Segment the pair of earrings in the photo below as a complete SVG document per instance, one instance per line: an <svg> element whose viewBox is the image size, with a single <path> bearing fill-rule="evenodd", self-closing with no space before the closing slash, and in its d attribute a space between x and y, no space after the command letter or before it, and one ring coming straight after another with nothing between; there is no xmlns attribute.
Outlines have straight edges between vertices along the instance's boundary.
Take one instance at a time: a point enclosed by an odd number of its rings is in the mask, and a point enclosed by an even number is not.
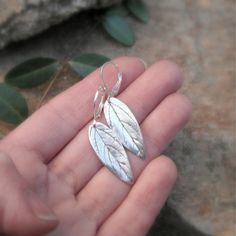
<svg viewBox="0 0 236 236"><path fill-rule="evenodd" d="M122 80L122 74L119 69L118 65L113 62L107 62L101 67L100 76L102 83L99 87L95 95L94 102L94 119L89 128L89 139L90 143L101 162L114 174L123 181L127 183L133 183L133 176L130 164L125 148L130 151L141 159L145 159L144 143L140 127L135 117L126 104L125 104L115 97L119 90ZM104 79L104 69L107 64L112 64L115 68L117 72L117 81L113 88L109 91ZM108 126L102 123L97 121L100 117L103 110Z"/></svg>

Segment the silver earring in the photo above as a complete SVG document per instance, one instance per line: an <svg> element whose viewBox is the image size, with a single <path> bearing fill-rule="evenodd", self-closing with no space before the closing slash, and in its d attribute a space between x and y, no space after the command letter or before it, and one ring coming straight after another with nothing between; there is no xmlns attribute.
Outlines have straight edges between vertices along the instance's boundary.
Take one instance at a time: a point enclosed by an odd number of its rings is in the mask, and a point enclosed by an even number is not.
<svg viewBox="0 0 236 236"><path fill-rule="evenodd" d="M118 93L122 80L122 75L118 67L115 63L111 62L106 62L101 69L101 77L104 83L103 75L103 71L106 65L110 64L114 65L117 71L118 75L118 80L109 95L104 105L104 112L106 120L109 126L113 129L120 141L125 147L127 149L140 158L144 160L145 156L143 137L140 128L140 127L135 117L127 105L122 102L118 99L113 97Z"/></svg>
<svg viewBox="0 0 236 236"><path fill-rule="evenodd" d="M107 62L102 67L100 71L100 76L102 83L99 87L95 95L94 102L94 119L92 124L89 128L89 139L92 147L101 161L109 170L123 181L131 184L133 180L133 176L129 161L124 147L142 159L145 158L143 139L139 125L136 119L128 107L121 101L114 97L118 93L122 80L122 75L117 65L112 62ZM104 80L103 72L106 65L111 64L116 68L118 78L116 83L110 92ZM102 123L97 121L100 118L103 108L108 127ZM98 101L100 97L100 103Z"/></svg>

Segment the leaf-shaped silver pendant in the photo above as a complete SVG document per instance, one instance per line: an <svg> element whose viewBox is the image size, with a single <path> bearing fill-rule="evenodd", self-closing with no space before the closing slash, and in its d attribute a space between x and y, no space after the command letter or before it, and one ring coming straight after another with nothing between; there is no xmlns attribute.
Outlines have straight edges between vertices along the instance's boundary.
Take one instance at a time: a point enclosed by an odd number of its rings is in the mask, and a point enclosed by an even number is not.
<svg viewBox="0 0 236 236"><path fill-rule="evenodd" d="M126 148L136 155L142 159L144 159L145 155L144 144L142 135L139 124L133 114L128 107L128 106L116 98L112 97L109 97L105 103L104 106L104 112L106 120L108 124L114 131L121 142Z"/></svg>
<svg viewBox="0 0 236 236"><path fill-rule="evenodd" d="M123 181L127 183L132 183L133 179L132 171L130 165L126 152L122 144L118 140L117 136L114 133L114 131L105 125L99 122L94 122L89 128L89 139L92 146L97 155L103 164L113 173Z"/></svg>

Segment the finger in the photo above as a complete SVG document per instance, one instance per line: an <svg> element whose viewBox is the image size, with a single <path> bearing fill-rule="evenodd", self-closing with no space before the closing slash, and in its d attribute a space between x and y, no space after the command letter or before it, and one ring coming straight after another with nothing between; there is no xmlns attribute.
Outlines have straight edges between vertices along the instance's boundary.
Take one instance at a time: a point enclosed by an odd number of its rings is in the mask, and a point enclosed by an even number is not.
<svg viewBox="0 0 236 236"><path fill-rule="evenodd" d="M40 235L49 231L55 228L57 224L57 220L55 216L51 210L28 188L27 184L17 170L14 165L12 161L4 154L0 153L0 189L3 190L0 194L0 231L11 234L16 235Z"/></svg>
<svg viewBox="0 0 236 236"><path fill-rule="evenodd" d="M141 127L147 152L146 160L141 160L128 152L128 156L133 170L134 178L135 180L145 167L155 156L159 156L160 154L177 133L186 123L190 117L191 107L189 102L183 95L177 94L171 94L142 122ZM78 204L82 209L86 208L87 217L94 220L99 227L104 221L122 202L130 190L131 186L122 182L111 173L107 168L103 167L90 181L79 194L77 200L78 200ZM99 186L99 191L97 190L97 186ZM104 198L107 201L104 203Z"/></svg>
<svg viewBox="0 0 236 236"><path fill-rule="evenodd" d="M75 85L54 98L31 116L4 140L2 144L5 150L11 151L13 146L17 146L17 154L18 156L20 151L18 147L23 147L28 150L34 150L43 161L47 163L65 144L75 136L78 132L93 116L93 99L96 91L101 83L98 69L85 79ZM121 91L126 87L145 70L144 66L140 59L132 57L123 57L114 60L119 66L123 74L123 81ZM116 72L113 67L108 67L105 74L108 85L113 85L117 76ZM14 158L15 154L11 152L11 156Z"/></svg>
<svg viewBox="0 0 236 236"><path fill-rule="evenodd" d="M146 234L163 206L176 180L177 174L176 167L172 160L166 157L162 156L154 160L149 163L142 173L126 198L118 208L108 219L101 227L98 232L98 236L100 235L104 236L113 235L115 236L117 231L117 235L130 236L136 235L137 236L142 236Z"/></svg>
<svg viewBox="0 0 236 236"><path fill-rule="evenodd" d="M142 122L145 118L165 97L179 89L182 83L183 79L179 69L176 65L171 62L166 61L162 61L155 64L148 69L123 92L120 94L119 99L123 100L131 109L134 113L139 123ZM75 192L79 192L79 191L99 169L102 165L92 150L88 140L88 127L85 127L64 149L53 161L50 165L51 171L67 182L73 187Z"/></svg>

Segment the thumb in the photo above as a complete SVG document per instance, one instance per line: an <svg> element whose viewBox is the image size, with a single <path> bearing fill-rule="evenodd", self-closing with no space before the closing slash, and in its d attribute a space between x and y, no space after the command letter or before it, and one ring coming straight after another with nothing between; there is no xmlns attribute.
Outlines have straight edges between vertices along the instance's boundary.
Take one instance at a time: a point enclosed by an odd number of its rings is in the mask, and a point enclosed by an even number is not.
<svg viewBox="0 0 236 236"><path fill-rule="evenodd" d="M1 188L0 197L0 231L6 233L16 235L41 235L55 228L58 223L56 217L50 209L33 191L29 189L26 182L17 170L13 162L6 154L0 153L0 190Z"/></svg>

